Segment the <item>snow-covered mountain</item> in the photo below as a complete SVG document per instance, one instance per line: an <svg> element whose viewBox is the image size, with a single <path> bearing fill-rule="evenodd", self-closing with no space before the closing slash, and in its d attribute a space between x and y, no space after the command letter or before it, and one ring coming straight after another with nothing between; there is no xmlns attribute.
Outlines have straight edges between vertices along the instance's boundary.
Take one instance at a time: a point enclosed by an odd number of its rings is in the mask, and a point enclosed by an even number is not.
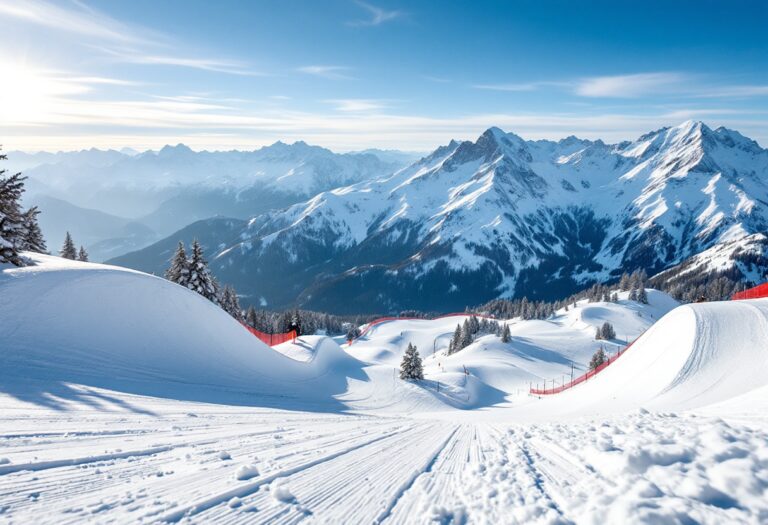
<svg viewBox="0 0 768 525"><path fill-rule="evenodd" d="M20 152L10 152L5 166L10 172L21 171L29 177L27 199L32 203L52 197L73 205L131 219L164 236L197 220L218 216L243 218L293 204L326 190L393 173L412 161L412 155L395 152L377 152L337 154L327 149L298 142L292 144L278 143L252 151L194 151L181 144L143 153L95 149L71 152L25 154ZM56 216L50 220L79 237L85 237L87 232L80 232L63 217ZM110 242L122 234L116 232L95 240ZM44 217L47 209L40 207Z"/></svg>
<svg viewBox="0 0 768 525"><path fill-rule="evenodd" d="M315 309L335 311L387 311L398 308L455 309L496 297L559 298L595 280L605 279L640 267L652 274L674 266L705 250L767 231L768 151L737 132L723 128L713 130L700 122L689 122L651 132L634 141L612 145L570 137L559 141L528 141L494 127L489 129L474 142L453 142L392 175L325 192L285 210L257 216L240 233L238 242L217 253L213 265L221 280L235 284L250 299L277 307L296 303Z"/></svg>

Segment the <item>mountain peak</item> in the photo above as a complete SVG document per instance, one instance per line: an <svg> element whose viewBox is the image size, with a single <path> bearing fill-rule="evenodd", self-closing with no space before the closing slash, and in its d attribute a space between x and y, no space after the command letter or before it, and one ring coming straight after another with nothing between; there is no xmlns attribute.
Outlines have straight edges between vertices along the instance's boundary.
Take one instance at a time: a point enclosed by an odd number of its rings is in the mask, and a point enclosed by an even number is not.
<svg viewBox="0 0 768 525"><path fill-rule="evenodd" d="M176 146L166 145L159 151L159 154L164 155L169 154L173 154L192 153L192 149L182 143L178 143Z"/></svg>

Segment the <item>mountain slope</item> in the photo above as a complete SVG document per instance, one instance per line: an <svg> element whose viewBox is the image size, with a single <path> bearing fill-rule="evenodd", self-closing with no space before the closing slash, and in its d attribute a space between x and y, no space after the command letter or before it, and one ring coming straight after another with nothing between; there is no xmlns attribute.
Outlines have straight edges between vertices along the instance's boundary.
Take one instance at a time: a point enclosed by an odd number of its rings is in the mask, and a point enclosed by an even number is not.
<svg viewBox="0 0 768 525"><path fill-rule="evenodd" d="M328 191L286 209L257 216L239 233L238 240L218 253L212 263L217 274L247 296L260 297L270 306L281 307L297 304L310 308L340 312L388 311L406 308L453 311L497 297L560 298L595 281L602 281L641 267L651 275L673 267L708 249L742 240L768 229L768 151L734 131L721 128L713 130L700 122L688 122L651 132L634 141L612 145L570 137L559 141L527 141L497 128L489 129L474 142L450 143L408 167L388 176Z"/></svg>

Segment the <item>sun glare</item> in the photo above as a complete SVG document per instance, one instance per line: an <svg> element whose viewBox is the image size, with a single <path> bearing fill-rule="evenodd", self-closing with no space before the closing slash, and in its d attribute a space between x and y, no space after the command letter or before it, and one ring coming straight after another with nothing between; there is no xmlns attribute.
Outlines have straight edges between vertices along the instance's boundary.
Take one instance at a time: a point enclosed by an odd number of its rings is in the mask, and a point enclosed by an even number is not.
<svg viewBox="0 0 768 525"><path fill-rule="evenodd" d="M19 63L0 59L0 67L4 73L4 81L0 83L0 122L5 125L34 125L48 123L55 120L54 116L66 103L65 97L82 93L88 91L87 87L56 74L56 72Z"/></svg>

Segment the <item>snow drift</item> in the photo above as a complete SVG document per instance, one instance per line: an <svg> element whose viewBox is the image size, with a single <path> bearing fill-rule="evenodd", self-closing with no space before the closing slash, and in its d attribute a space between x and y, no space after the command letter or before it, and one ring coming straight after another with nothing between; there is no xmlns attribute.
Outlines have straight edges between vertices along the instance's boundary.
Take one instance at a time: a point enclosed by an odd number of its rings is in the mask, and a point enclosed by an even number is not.
<svg viewBox="0 0 768 525"><path fill-rule="evenodd" d="M345 390L348 374L355 375L359 369L356 362L331 341L321 345L311 359L301 362L282 355L263 344L220 308L196 294L165 280L134 271L109 266L75 262L48 256L34 255L38 265L24 268L4 267L0 277L0 333L4 335L0 351L0 364L4 377L0 389L24 399L39 400L57 396L50 389L52 384L74 383L145 395L237 404L278 405L290 409L293 403L334 406L333 395ZM67 389L56 388L59 394Z"/></svg>
<svg viewBox="0 0 768 525"><path fill-rule="evenodd" d="M623 411L638 407L660 410L674 410L693 409L729 400L768 386L768 350L765 345L768 338L768 299L733 302L718 302L680 306L665 316L655 324L617 361L588 382L544 401L539 408L549 413L591 413Z"/></svg>

